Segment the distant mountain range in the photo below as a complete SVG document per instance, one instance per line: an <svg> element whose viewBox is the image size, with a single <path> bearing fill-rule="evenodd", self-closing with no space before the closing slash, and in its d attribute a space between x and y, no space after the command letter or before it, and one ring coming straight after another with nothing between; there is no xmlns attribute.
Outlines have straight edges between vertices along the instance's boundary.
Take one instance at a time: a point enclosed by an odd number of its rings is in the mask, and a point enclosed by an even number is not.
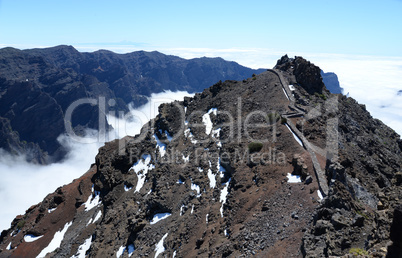
<svg viewBox="0 0 402 258"><path fill-rule="evenodd" d="M145 104L151 93L158 93L166 90L177 91L199 92L219 81L232 80L240 80L265 71L265 69L251 69L232 62L226 61L221 58L197 58L188 60L176 56L166 55L155 51L151 52L140 51L126 54L117 54L110 51L102 50L91 53L81 53L71 46L62 45L50 48L22 50L9 47L0 49L0 147L11 153L18 154L26 154L29 161L45 164L61 160L65 156L66 152L57 140L58 136L66 131L64 117L69 106L75 101L85 98L93 99L97 101L100 96L105 98L105 112L114 111L128 111L129 102L135 107ZM77 134L83 134L86 128L98 129L99 114L97 106L86 104L75 109L72 118L72 127ZM340 93L339 83L335 74L331 73L321 73L325 83L330 90L335 93ZM112 98L114 105L107 105Z"/></svg>
<svg viewBox="0 0 402 258"><path fill-rule="evenodd" d="M146 103L151 93L158 93L166 90L179 91L198 92L220 80L241 80L250 76L254 73L261 73L264 69L251 69L232 62L226 61L221 58L197 58L189 60L156 52L150 52L140 51L127 54L118 54L104 50L88 53L79 52L71 46L59 46L50 48L40 49L20 50L12 48L4 48L0 50L0 147L12 153L23 153L28 155L28 160L40 163L46 163L62 159L66 152L57 141L57 137L65 131L64 116L68 107L77 99L105 97L105 104L112 98L116 103L113 107L106 105L107 111L111 108L117 110L128 111L127 105L131 102L135 108ZM98 121L98 108L88 104L79 106L73 115L72 126L77 133L83 133L83 129L88 128L97 129Z"/></svg>

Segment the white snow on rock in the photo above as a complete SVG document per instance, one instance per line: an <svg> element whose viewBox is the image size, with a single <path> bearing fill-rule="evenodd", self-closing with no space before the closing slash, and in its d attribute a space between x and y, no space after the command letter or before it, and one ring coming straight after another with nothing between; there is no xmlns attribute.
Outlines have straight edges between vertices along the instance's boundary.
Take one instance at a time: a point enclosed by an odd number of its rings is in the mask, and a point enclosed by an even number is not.
<svg viewBox="0 0 402 258"><path fill-rule="evenodd" d="M64 236L68 229L72 224L72 222L68 222L70 223L66 223L64 227L61 231L56 232L48 246L42 250L40 254L36 257L38 258L41 257L45 257L46 255L47 254L54 251L58 248L59 248Z"/></svg>
<svg viewBox="0 0 402 258"><path fill-rule="evenodd" d="M220 136L220 132L222 129L223 128L220 128L212 130L212 137L216 138L217 140Z"/></svg>
<svg viewBox="0 0 402 258"><path fill-rule="evenodd" d="M6 250L11 250L11 242L7 245Z"/></svg>
<svg viewBox="0 0 402 258"><path fill-rule="evenodd" d="M180 216L184 215L183 214L183 211L185 207L185 205L182 205L180 208Z"/></svg>
<svg viewBox="0 0 402 258"><path fill-rule="evenodd" d="M72 258L83 258L87 257L85 255L86 253L89 249L91 245L92 241L92 236L89 237L89 238L85 240L85 242L81 245L79 246L78 251L76 255L72 256Z"/></svg>
<svg viewBox="0 0 402 258"><path fill-rule="evenodd" d="M165 219L171 215L171 213L159 213L155 214L153 218L150 222L151 226L152 225L164 219Z"/></svg>
<svg viewBox="0 0 402 258"><path fill-rule="evenodd" d="M217 109L215 108L211 108L207 113L202 116L202 120L206 128L205 131L207 135L210 135L213 125L213 124L210 118L210 114L213 113L215 115L217 115Z"/></svg>
<svg viewBox="0 0 402 258"><path fill-rule="evenodd" d="M191 142L191 143L196 144L197 142L198 141L194 139L194 135L191 133L190 128L186 128L188 129L184 130L184 133L185 137L189 138Z"/></svg>
<svg viewBox="0 0 402 258"><path fill-rule="evenodd" d="M184 182L179 178L177 182L175 183L180 184L184 184Z"/></svg>
<svg viewBox="0 0 402 258"><path fill-rule="evenodd" d="M293 85L289 85L290 90L293 91L295 90L295 87Z"/></svg>
<svg viewBox="0 0 402 258"><path fill-rule="evenodd" d="M224 176L224 172L226 172L226 170L221 164L221 160L219 156L217 164L217 170L220 174L220 177L223 178Z"/></svg>
<svg viewBox="0 0 402 258"><path fill-rule="evenodd" d="M27 242L32 242L36 241L36 240L41 238L42 236L43 238L43 235L39 236L35 236L31 234L28 234L24 236L24 241Z"/></svg>
<svg viewBox="0 0 402 258"><path fill-rule="evenodd" d="M123 246L122 245L116 253L116 257L119 258L121 255L122 257L123 252L124 254L125 247Z"/></svg>
<svg viewBox="0 0 402 258"><path fill-rule="evenodd" d="M212 130L212 137L216 139L219 139L220 135L220 132L222 128L217 128L219 129ZM220 149L222 146L222 145L221 141L217 140L217 145Z"/></svg>
<svg viewBox="0 0 402 258"><path fill-rule="evenodd" d="M189 162L190 155L189 155L186 157L183 153L182 157L183 161L187 163Z"/></svg>
<svg viewBox="0 0 402 258"><path fill-rule="evenodd" d="M128 245L127 247L121 246L117 252L116 253L116 257L120 257L121 256L126 252L128 253L128 257L131 257L133 253L135 250L135 248L133 244Z"/></svg>
<svg viewBox="0 0 402 258"><path fill-rule="evenodd" d="M293 175L290 173L287 174L288 182L289 183L301 183L301 179L300 176L296 175Z"/></svg>
<svg viewBox="0 0 402 258"><path fill-rule="evenodd" d="M137 175L138 178L137 183L135 190L135 192L139 192L143 186L145 182L147 172L156 167L152 164L150 164L151 159L151 155L143 155L142 158L135 163L132 168Z"/></svg>
<svg viewBox="0 0 402 258"><path fill-rule="evenodd" d="M157 143L156 147L157 147L162 158L166 153L166 144L163 144L159 139L155 133L153 136Z"/></svg>
<svg viewBox="0 0 402 258"><path fill-rule="evenodd" d="M210 182L210 188L215 188L216 184L216 179L214 174L213 174L211 169L209 167L207 174L208 177Z"/></svg>
<svg viewBox="0 0 402 258"><path fill-rule="evenodd" d="M299 144L299 145L303 147L303 144L301 140L291 129L288 125L288 124L285 123L285 124L288 129L293 135L293 136L295 139Z"/></svg>
<svg viewBox="0 0 402 258"><path fill-rule="evenodd" d="M155 248L155 252L156 252L154 257L157 258L159 254L163 253L165 250L164 245L163 247L163 243L165 239L168 235L168 233L166 233L162 238L156 245Z"/></svg>
<svg viewBox="0 0 402 258"><path fill-rule="evenodd" d="M224 185L223 183L224 187L221 192L220 197L221 207L220 209L221 217L223 217L223 207L227 200L228 191L228 187L230 183L231 179L231 177Z"/></svg>
<svg viewBox="0 0 402 258"><path fill-rule="evenodd" d="M57 207L55 208L48 209L48 213L51 213L57 209Z"/></svg>
<svg viewBox="0 0 402 258"><path fill-rule="evenodd" d="M323 198L323 196L320 190L317 190L317 194L319 198L319 200L320 202Z"/></svg>
<svg viewBox="0 0 402 258"><path fill-rule="evenodd" d="M94 186L92 186L92 190L93 196L92 194L89 196L87 201L83 204L85 207L85 211L88 211L97 206L101 203L100 196L100 192L96 191L94 191Z"/></svg>
<svg viewBox="0 0 402 258"><path fill-rule="evenodd" d="M191 214L193 214L194 210L194 204L192 205Z"/></svg>
<svg viewBox="0 0 402 258"><path fill-rule="evenodd" d="M173 258L177 257L176 256L176 251L174 251L172 257Z"/></svg>
<svg viewBox="0 0 402 258"><path fill-rule="evenodd" d="M131 190L132 188L133 187L129 187L125 185L124 186L124 190L127 191Z"/></svg>
<svg viewBox="0 0 402 258"><path fill-rule="evenodd" d="M197 193L197 198L201 196L201 192L200 188L197 184L191 183L191 190L195 190Z"/></svg>
<svg viewBox="0 0 402 258"><path fill-rule="evenodd" d="M209 214L206 214L206 222L208 225L208 220Z"/></svg>
<svg viewBox="0 0 402 258"><path fill-rule="evenodd" d="M100 219L102 215L102 212L103 211L99 210L93 221L93 223L94 223Z"/></svg>
<svg viewBox="0 0 402 258"><path fill-rule="evenodd" d="M196 168L200 171L198 172L203 172L203 169L199 167Z"/></svg>

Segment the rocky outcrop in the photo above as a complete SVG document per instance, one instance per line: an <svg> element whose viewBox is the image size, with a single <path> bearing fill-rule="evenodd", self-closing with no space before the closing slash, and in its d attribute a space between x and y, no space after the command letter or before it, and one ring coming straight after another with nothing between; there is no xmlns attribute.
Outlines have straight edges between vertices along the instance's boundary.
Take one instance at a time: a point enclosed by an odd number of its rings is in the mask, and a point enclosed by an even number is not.
<svg viewBox="0 0 402 258"><path fill-rule="evenodd" d="M8 120L13 132L1 131L5 134L2 138L0 147L10 152L17 148L19 153L27 154L28 160L40 163L49 163L63 159L67 150L63 149L57 140L58 136L66 132L65 119L69 106L80 99L91 99L92 103L80 104L74 111L70 123L76 134L83 135L86 128L99 129L99 114L122 111L126 112L130 103L135 107L145 104L150 94L170 90L174 91L181 90L192 92L200 91L218 81L230 79L240 80L249 77L254 73L259 73L263 70L253 70L219 58L200 58L188 60L155 52L146 52L142 51L125 54L118 54L108 51L102 50L91 53L82 53L70 46L58 46L53 48L22 50L7 48L0 49L0 118ZM15 136L11 132L18 133L19 141L15 143ZM26 142L30 148L21 147Z"/></svg>
<svg viewBox="0 0 402 258"><path fill-rule="evenodd" d="M90 257L129 256L137 257L163 255L179 257L303 257L344 256L355 250L375 256L384 256L391 239L398 246L398 220L394 208L398 206L401 190L399 173L402 163L399 135L379 121L372 118L362 105L350 98L330 94L323 85L322 93L310 95L307 90L315 87L297 82L293 73L283 69L292 69L293 60L281 61L282 70L268 71L242 81L229 81L219 82L190 98L160 106L158 116L143 127L140 135L110 142L100 149L89 181L85 179L59 189L52 195L53 205L48 199L31 209L22 217L30 223L21 225L15 221L11 229L2 233L0 241L0 257L33 251L34 245L22 239L27 235L43 235L41 245L33 254L41 252L57 231L65 230L64 237L57 250L50 250L49 257L70 256L87 253ZM57 208L67 207L69 191L75 196L74 209L53 231L45 231L40 224L32 222L37 216L36 207ZM294 95L293 105L282 89L290 84L295 85L286 89ZM304 182L292 183L293 175L302 175ZM54 219L52 212L42 216L41 221ZM325 197L319 191L325 184L328 190ZM325 180L318 178L317 167L321 170ZM304 82L315 82L314 78L306 78ZM316 73L299 72L315 77ZM18 240L10 232L18 232ZM392 217L396 218L391 230Z"/></svg>
<svg viewBox="0 0 402 258"><path fill-rule="evenodd" d="M335 73L329 72L325 73L325 72L321 70L321 75L324 83L326 87L331 93L336 94L343 94L344 92L344 90L340 85L337 75Z"/></svg>

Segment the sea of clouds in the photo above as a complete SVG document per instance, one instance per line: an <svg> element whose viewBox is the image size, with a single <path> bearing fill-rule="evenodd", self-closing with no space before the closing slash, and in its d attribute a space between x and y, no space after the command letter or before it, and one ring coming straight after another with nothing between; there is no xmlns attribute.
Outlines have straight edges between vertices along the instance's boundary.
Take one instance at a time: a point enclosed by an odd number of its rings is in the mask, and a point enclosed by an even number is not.
<svg viewBox="0 0 402 258"><path fill-rule="evenodd" d="M66 159L62 162L45 166L37 165L26 162L23 156L12 156L0 149L0 207L2 207L0 214L0 232L4 229L9 228L12 220L19 214L24 214L26 210L32 205L41 202L46 195L55 191L58 187L71 182L85 173L95 161L95 157L98 152L98 148L104 145L104 142L100 141L97 132L88 130L87 137L83 138L78 141L66 135L61 135L58 139L63 146L67 147L70 151ZM182 99L186 96L190 96L194 95L186 92L175 92L167 91L165 92L151 95L148 102L144 106L134 109L130 106L130 116L119 118L108 114L108 122L115 128L105 138L110 141L117 138L121 138L127 135L134 135L139 134L142 126L156 116L160 104Z"/></svg>
<svg viewBox="0 0 402 258"><path fill-rule="evenodd" d="M269 49L234 49L180 48L176 49L166 49L161 52L180 56L184 58L193 58L205 56L212 57L221 57L227 60L235 61L242 65L253 68L273 68L278 60L287 53L289 57L301 56L318 66L325 72L333 72L337 74L341 87L344 88L344 93L357 100L360 104L364 104L373 117L379 119L396 131L400 135L402 135L402 94L398 95L398 91L402 90L402 57L376 56L335 54L305 53L285 52Z"/></svg>

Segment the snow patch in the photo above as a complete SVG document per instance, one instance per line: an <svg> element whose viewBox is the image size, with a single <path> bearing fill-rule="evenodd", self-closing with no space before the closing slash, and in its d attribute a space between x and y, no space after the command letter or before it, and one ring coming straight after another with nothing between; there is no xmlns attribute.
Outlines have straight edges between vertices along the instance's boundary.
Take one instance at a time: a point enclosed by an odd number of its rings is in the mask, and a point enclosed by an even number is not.
<svg viewBox="0 0 402 258"><path fill-rule="evenodd" d="M48 213L51 213L57 209L57 207L55 208L48 209Z"/></svg>
<svg viewBox="0 0 402 258"><path fill-rule="evenodd" d="M207 113L202 116L202 120L206 128L205 129L205 133L208 135L210 135L213 125L213 124L210 118L210 114L213 113L215 115L217 115L217 109L215 108L211 108Z"/></svg>
<svg viewBox="0 0 402 258"><path fill-rule="evenodd" d="M98 212L93 221L93 223L94 223L100 219L102 215L102 211L98 211Z"/></svg>
<svg viewBox="0 0 402 258"><path fill-rule="evenodd" d="M162 158L166 153L166 144L163 144L159 139L155 133L153 136L157 143L156 147L157 147Z"/></svg>
<svg viewBox="0 0 402 258"><path fill-rule="evenodd" d="M303 144L301 140L291 129L288 125L288 124L285 123L285 124L288 129L293 135L293 136L295 139L299 144L299 145L303 147Z"/></svg>
<svg viewBox="0 0 402 258"><path fill-rule="evenodd" d="M183 211L185 207L185 205L182 205L180 208L180 216L184 215L183 214Z"/></svg>
<svg viewBox="0 0 402 258"><path fill-rule="evenodd" d="M173 258L177 257L176 256L176 251L174 251L172 257Z"/></svg>
<svg viewBox="0 0 402 258"><path fill-rule="evenodd" d="M317 194L319 198L319 200L320 202L323 198L323 196L320 190L317 190Z"/></svg>
<svg viewBox="0 0 402 258"><path fill-rule="evenodd" d="M159 213L155 214L153 218L150 222L151 226L152 225L164 219L165 219L171 215L171 213Z"/></svg>
<svg viewBox="0 0 402 258"><path fill-rule="evenodd" d="M11 242L7 245L6 250L11 250Z"/></svg>
<svg viewBox="0 0 402 258"><path fill-rule="evenodd" d="M118 258L124 253L125 247L123 246L122 245L116 253L116 257Z"/></svg>
<svg viewBox="0 0 402 258"><path fill-rule="evenodd" d="M43 235L39 236L35 236L31 234L28 234L24 236L24 241L27 242L33 242L41 238L42 236L43 238Z"/></svg>
<svg viewBox="0 0 402 258"><path fill-rule="evenodd" d="M157 258L159 254L163 253L165 250L164 245L163 247L163 243L165 239L168 235L168 233L166 233L162 238L156 245L155 248L155 252L156 252L154 257Z"/></svg>
<svg viewBox="0 0 402 258"><path fill-rule="evenodd" d="M72 224L72 222L68 222L70 223L66 223L64 227L61 231L56 232L53 238L47 247L43 249L39 255L38 254L37 258L41 257L45 257L46 255L47 254L54 251L58 248L59 248L64 236L68 229Z"/></svg>
<svg viewBox="0 0 402 258"><path fill-rule="evenodd" d="M125 185L124 186L124 190L127 191L131 190L132 188L133 187L129 187Z"/></svg>
<svg viewBox="0 0 402 258"><path fill-rule="evenodd" d="M208 225L208 220L209 214L206 214L206 222Z"/></svg>
<svg viewBox="0 0 402 258"><path fill-rule="evenodd" d="M221 192L220 197L220 202L222 202L220 210L221 216L222 218L223 216L223 207L227 200L228 191L228 187L230 183L231 179L231 177L227 182L223 184L224 186L224 187Z"/></svg>
<svg viewBox="0 0 402 258"><path fill-rule="evenodd" d="M297 175L293 175L290 173L287 174L288 182L289 183L301 183L301 177Z"/></svg>
<svg viewBox="0 0 402 258"><path fill-rule="evenodd" d="M200 188L197 184L191 183L191 190L195 190L197 193L197 198L201 196L200 189Z"/></svg>
<svg viewBox="0 0 402 258"><path fill-rule="evenodd" d="M177 182L175 183L180 184L184 184L184 182L179 178Z"/></svg>
<svg viewBox="0 0 402 258"><path fill-rule="evenodd" d="M207 174L208 177L210 182L210 188L215 188L216 184L216 179L214 174L213 174L211 169L209 167Z"/></svg>
<svg viewBox="0 0 402 258"><path fill-rule="evenodd" d="M89 249L91 245L92 241L92 236L85 240L85 242L81 245L79 246L77 254L72 257L73 258L85 258L86 254L85 256L86 253Z"/></svg>
<svg viewBox="0 0 402 258"><path fill-rule="evenodd" d="M189 162L190 155L189 155L186 157L183 153L182 157L183 161L187 163Z"/></svg>
<svg viewBox="0 0 402 258"><path fill-rule="evenodd" d="M198 141L194 139L194 135L191 133L190 128L186 128L188 129L184 130L184 133L185 137L189 138L192 144L196 144L197 142ZM188 123L187 121L187 123L186 126Z"/></svg>
<svg viewBox="0 0 402 258"><path fill-rule="evenodd" d="M98 191L94 191L94 186L92 186L92 194L89 196L87 201L83 204L85 207L85 211L88 211L97 206L100 204L101 204L100 196L100 192Z"/></svg>
<svg viewBox="0 0 402 258"><path fill-rule="evenodd" d="M192 205L191 214L193 214L194 210L194 204Z"/></svg>
<svg viewBox="0 0 402 258"><path fill-rule="evenodd" d="M217 166L217 170L220 174L220 177L223 178L224 176L224 172L226 172L226 170L223 166L222 168L220 156L218 159Z"/></svg>
<svg viewBox="0 0 402 258"><path fill-rule="evenodd" d="M135 190L135 192L139 192L143 186L145 182L147 172L156 167L154 165L150 164L151 159L151 155L143 155L141 160L137 161L133 166L134 171L137 175L138 178L137 183Z"/></svg>
<svg viewBox="0 0 402 258"><path fill-rule="evenodd" d="M290 90L293 91L295 90L295 87L293 85L289 85Z"/></svg>

